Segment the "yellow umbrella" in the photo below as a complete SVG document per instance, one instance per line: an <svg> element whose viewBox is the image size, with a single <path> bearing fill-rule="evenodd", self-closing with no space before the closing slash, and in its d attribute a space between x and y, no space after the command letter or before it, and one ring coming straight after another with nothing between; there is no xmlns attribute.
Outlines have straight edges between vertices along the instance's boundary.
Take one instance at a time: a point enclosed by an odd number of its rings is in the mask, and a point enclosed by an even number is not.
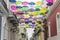
<svg viewBox="0 0 60 40"><path fill-rule="evenodd" d="M24 18L29 18L29 15L28 14L24 14Z"/></svg>
<svg viewBox="0 0 60 40"><path fill-rule="evenodd" d="M27 12L32 15L36 15L36 12L34 11L32 12Z"/></svg>
<svg viewBox="0 0 60 40"><path fill-rule="evenodd" d="M29 28L29 25L27 24L24 25L26 26L24 27Z"/></svg>
<svg viewBox="0 0 60 40"><path fill-rule="evenodd" d="M44 2L41 1L38 1L34 4L39 5L40 5Z"/></svg>
<svg viewBox="0 0 60 40"><path fill-rule="evenodd" d="M43 7L40 9L40 14L43 14L44 15L48 9L49 8Z"/></svg>
<svg viewBox="0 0 60 40"><path fill-rule="evenodd" d="M46 12L48 9L49 8L43 7L39 10L42 12Z"/></svg>

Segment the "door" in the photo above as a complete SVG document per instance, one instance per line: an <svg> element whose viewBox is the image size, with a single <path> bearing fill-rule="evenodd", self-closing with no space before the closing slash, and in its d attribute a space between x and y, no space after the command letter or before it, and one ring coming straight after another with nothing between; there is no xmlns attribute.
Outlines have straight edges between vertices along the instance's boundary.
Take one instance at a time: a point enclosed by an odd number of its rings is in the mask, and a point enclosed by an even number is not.
<svg viewBox="0 0 60 40"><path fill-rule="evenodd" d="M57 34L59 34L60 32L60 13L57 13L56 17L57 27Z"/></svg>

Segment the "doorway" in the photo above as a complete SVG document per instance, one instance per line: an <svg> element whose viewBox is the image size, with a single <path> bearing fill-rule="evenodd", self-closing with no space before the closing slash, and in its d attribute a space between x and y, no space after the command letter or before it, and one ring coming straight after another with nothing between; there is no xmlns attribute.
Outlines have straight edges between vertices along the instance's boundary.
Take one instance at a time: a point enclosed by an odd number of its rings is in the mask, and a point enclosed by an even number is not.
<svg viewBox="0 0 60 40"><path fill-rule="evenodd" d="M60 32L60 13L58 13L56 14L56 18L57 28L57 36Z"/></svg>

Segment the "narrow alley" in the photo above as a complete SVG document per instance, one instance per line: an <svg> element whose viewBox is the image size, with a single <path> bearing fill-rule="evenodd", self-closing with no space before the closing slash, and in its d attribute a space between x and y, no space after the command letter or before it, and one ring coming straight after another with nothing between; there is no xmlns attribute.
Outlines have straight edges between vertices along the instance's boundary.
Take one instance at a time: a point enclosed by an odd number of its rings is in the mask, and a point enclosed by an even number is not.
<svg viewBox="0 0 60 40"><path fill-rule="evenodd" d="M60 40L60 0L0 0L0 40Z"/></svg>

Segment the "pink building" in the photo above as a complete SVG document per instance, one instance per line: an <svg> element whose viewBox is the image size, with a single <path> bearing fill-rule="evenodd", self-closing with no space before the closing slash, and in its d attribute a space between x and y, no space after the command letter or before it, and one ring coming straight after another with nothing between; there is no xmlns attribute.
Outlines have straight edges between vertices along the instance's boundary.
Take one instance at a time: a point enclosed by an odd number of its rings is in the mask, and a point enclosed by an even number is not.
<svg viewBox="0 0 60 40"><path fill-rule="evenodd" d="M53 36L57 35L57 29L56 16L59 11L60 13L60 0L57 0L53 6L52 7L49 14L47 21L49 29L49 36Z"/></svg>

